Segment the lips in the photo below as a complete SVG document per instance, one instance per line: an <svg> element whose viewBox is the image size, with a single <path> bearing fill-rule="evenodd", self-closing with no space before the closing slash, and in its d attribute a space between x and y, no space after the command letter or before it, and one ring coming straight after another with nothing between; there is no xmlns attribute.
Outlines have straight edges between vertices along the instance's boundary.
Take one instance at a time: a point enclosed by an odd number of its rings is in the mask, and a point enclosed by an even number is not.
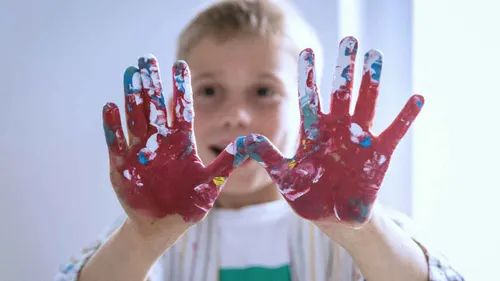
<svg viewBox="0 0 500 281"><path fill-rule="evenodd" d="M217 156L224 150L226 146L216 145L212 145L208 148L216 155L214 156Z"/></svg>
<svg viewBox="0 0 500 281"><path fill-rule="evenodd" d="M218 157L226 148L231 142L222 142L218 144L214 144L209 146L209 150L212 152L215 157ZM250 161L247 160L240 164L243 166L246 165L252 161Z"/></svg>

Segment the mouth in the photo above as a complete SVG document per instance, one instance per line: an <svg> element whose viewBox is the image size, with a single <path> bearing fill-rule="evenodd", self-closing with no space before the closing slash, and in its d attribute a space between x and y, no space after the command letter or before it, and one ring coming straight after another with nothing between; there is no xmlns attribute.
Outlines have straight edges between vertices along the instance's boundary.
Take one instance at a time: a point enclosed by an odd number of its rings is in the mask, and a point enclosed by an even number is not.
<svg viewBox="0 0 500 281"><path fill-rule="evenodd" d="M216 159L225 149L226 149L227 145L223 145L217 144L215 145L210 145L209 148L212 153ZM242 166L245 166L251 162L252 161L248 161L248 159L241 163Z"/></svg>
<svg viewBox="0 0 500 281"><path fill-rule="evenodd" d="M223 147L220 145L211 145L209 148L215 156L216 157L220 155L225 148L225 146Z"/></svg>

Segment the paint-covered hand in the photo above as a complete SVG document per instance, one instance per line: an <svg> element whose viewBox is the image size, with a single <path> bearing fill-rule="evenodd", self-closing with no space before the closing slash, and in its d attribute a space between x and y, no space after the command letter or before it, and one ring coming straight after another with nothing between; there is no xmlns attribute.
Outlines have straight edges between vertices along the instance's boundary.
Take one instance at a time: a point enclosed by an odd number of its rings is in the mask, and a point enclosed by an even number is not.
<svg viewBox="0 0 500 281"><path fill-rule="evenodd" d="M286 159L264 136L250 135L244 140L247 154L258 161L265 167L282 194L297 214L309 220L342 222L352 225L362 224L369 220L377 195L390 161L392 153L413 122L423 105L423 97L416 95L410 98L401 112L389 127L377 137L370 132L379 90L379 82L382 64L382 54L374 50L367 52L364 58L364 68L358 100L353 115L349 111L352 92L354 67L358 44L356 38L348 37L341 41L334 85L331 97L331 109L329 114L321 112L314 67L315 59L313 51L309 49L302 51L299 58L299 101L301 113L301 134L299 146L294 157Z"/></svg>
<svg viewBox="0 0 500 281"><path fill-rule="evenodd" d="M208 166L203 165L197 154L193 130L193 99L190 81L190 72L186 63L182 61L176 62L172 68L173 97L168 110L164 98L158 62L153 55L139 58L139 67L128 67L124 74L125 109L129 136L128 143L124 136L118 107L112 103L106 104L103 109L104 128L109 151L111 176L111 181L123 207L131 219L138 220L139 224L150 223L176 215L181 216L187 225L201 221L212 207L228 176L246 157L238 154L235 142L227 146L217 159ZM168 122L167 114L170 114L171 122Z"/></svg>

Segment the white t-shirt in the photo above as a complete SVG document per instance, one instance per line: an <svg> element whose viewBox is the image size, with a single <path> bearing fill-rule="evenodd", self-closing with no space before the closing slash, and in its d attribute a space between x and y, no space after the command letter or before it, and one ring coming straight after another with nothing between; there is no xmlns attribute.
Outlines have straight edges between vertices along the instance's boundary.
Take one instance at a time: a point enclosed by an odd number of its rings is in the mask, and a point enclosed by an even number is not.
<svg viewBox="0 0 500 281"><path fill-rule="evenodd" d="M164 281L169 280L244 281L257 280L262 281L319 280L324 281L329 280L356 281L362 279L351 258L346 251L334 243L313 224L297 216L283 199L278 201L249 206L237 210L223 209L213 209L204 221L190 229L160 260L152 272L152 281Z"/></svg>
<svg viewBox="0 0 500 281"><path fill-rule="evenodd" d="M151 270L149 276L149 281L251 281L255 280L264 281L272 280L277 281L362 281L363 277L349 254L341 247L321 231L312 223L297 216L284 200L250 206L237 210L213 209L205 220L189 229L157 262ZM71 258L69 262L61 266L54 281L76 281L79 273L86 262L96 251L124 221L123 217L110 226L97 241L85 249L77 256ZM449 264L446 258L424 247L419 242L428 260L430 280L464 280ZM390 216L402 229L407 230L408 218L396 212L391 212Z"/></svg>

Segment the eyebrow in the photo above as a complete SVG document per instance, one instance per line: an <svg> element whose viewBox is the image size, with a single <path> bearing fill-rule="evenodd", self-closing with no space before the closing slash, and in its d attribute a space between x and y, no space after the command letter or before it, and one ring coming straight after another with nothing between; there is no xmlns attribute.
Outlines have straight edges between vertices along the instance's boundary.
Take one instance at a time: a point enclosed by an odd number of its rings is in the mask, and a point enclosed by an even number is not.
<svg viewBox="0 0 500 281"><path fill-rule="evenodd" d="M192 76L192 82L195 82L199 80L210 79L215 77L216 76L212 73L208 72L202 72L202 73L195 75Z"/></svg>
<svg viewBox="0 0 500 281"><path fill-rule="evenodd" d="M283 82L277 77L277 76L272 73L266 72L267 73L263 73L258 76L260 78L270 79L276 82L281 83Z"/></svg>

